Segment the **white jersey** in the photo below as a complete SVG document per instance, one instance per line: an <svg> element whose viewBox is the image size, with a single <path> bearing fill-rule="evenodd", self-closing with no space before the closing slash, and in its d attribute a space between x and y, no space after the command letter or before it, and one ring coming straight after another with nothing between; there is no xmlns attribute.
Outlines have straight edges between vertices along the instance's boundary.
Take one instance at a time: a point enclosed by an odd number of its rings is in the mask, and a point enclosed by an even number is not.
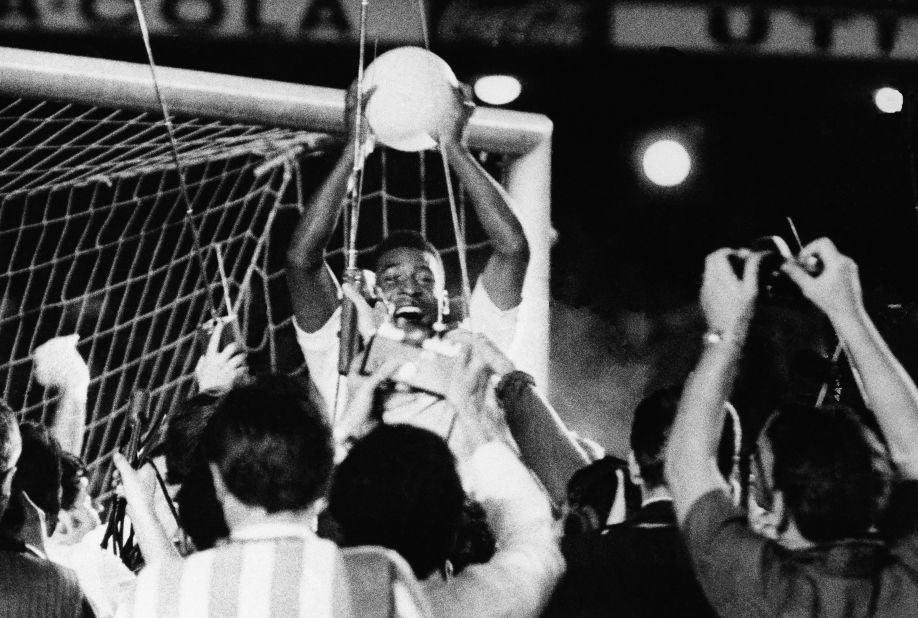
<svg viewBox="0 0 918 618"><path fill-rule="evenodd" d="M294 322L298 343L304 355L311 379L322 397L330 414L333 425L340 423L348 400L347 380L340 376L337 369L339 349L339 338L341 311L340 306L320 329L312 333L305 332ZM454 444L454 414L438 397L424 393L396 393L389 398L385 405L384 421L388 423L407 423L431 430ZM485 335L506 353L514 342L519 306L505 311L496 307L482 286L477 284L471 296L469 314L471 319L464 321L460 326Z"/></svg>

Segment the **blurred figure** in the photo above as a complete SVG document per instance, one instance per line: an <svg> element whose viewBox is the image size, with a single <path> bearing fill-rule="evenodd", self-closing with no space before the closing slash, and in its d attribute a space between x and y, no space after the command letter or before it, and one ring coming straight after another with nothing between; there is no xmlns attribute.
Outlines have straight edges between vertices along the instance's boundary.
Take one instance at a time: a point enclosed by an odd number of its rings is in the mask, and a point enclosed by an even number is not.
<svg viewBox="0 0 918 618"><path fill-rule="evenodd" d="M90 378L89 367L76 349L78 334L54 337L37 346L33 353L33 375L38 383L55 391L58 396L58 402L53 419L50 424L51 430L63 450L79 456L81 452L85 432L86 408Z"/></svg>
<svg viewBox="0 0 918 618"><path fill-rule="evenodd" d="M548 499L507 443L512 434L502 413L482 404L495 368L512 369L512 365L486 340L465 347L463 361L447 396L447 403L455 409L464 442L451 450L442 438L424 429L405 425L373 425L371 410L376 388L403 370L396 362L385 366L367 382L355 396L351 406L362 405L363 410L349 410L349 418L368 419L354 428L356 441L335 473L328 506L339 525L345 545L376 544L395 550L405 558L421 581L435 616L520 617L538 616L563 570ZM448 560L454 548L462 516L464 490L483 507L495 538L495 553L486 563L469 565L459 574L454 573ZM522 441L532 457L540 450L533 440ZM502 398L516 400L515 394L503 392ZM465 453L457 465L453 452Z"/></svg>
<svg viewBox="0 0 918 618"><path fill-rule="evenodd" d="M626 478L627 462L613 456L606 456L575 472L568 484L568 510L564 518L564 535L584 534L624 521L628 511L626 493L633 493L632 486Z"/></svg>
<svg viewBox="0 0 918 618"><path fill-rule="evenodd" d="M74 455L64 452L61 456L61 508L57 526L45 545L48 557L53 561L74 570L81 586L90 600L98 616L114 616L117 610L131 596L135 582L135 576L116 555L100 547L103 529L97 509L88 490L89 484L84 463Z"/></svg>
<svg viewBox="0 0 918 618"><path fill-rule="evenodd" d="M717 436L723 416L723 404L733 384L757 296L761 255L745 250L720 249L707 257L700 299L709 330L699 363L686 384L667 452L666 471L680 523L700 581L711 603L721 616L911 616L918 605L918 405L918 390L884 343L864 308L856 264L825 238L805 246L798 257L784 261L781 269L830 320L863 384L864 395L885 438L888 450L860 416L867 413L844 406L781 406L760 433L751 460L753 498L767 513L759 534L748 527L745 514L732 503L726 483L716 471ZM896 519L908 523L899 538L887 542L875 533L890 511L887 504L901 510Z"/></svg>
<svg viewBox="0 0 918 618"><path fill-rule="evenodd" d="M672 386L657 391L644 398L635 410L631 429L628 468L631 480L640 488L641 507L628 521L586 534L565 536L561 546L569 568L552 597L546 616L592 616L607 615L645 617L691 617L716 616L695 576L689 554L678 530L671 492L664 477L666 449L681 393L681 386ZM728 479L732 473L735 445L733 426L731 421L723 430L718 472Z"/></svg>
<svg viewBox="0 0 918 618"><path fill-rule="evenodd" d="M55 564L27 547L21 539L4 535L0 541L0 617L17 618L23 616L64 617L90 617L95 615L91 605L78 584L76 576L72 571ZM23 443L15 417L5 403L0 402L0 516L4 515L13 491L13 483ZM21 531L26 536L43 537L46 532L46 525L43 512L29 500L27 494L19 493L24 509Z"/></svg>
<svg viewBox="0 0 918 618"><path fill-rule="evenodd" d="M229 530L228 541L211 549L194 553L183 559L154 550L144 554L163 556L148 563L139 576L133 607L134 616L189 616L204 613L221 616L282 614L287 616L308 615L342 616L361 615L362 607L384 607L383 616L424 616L426 604L411 575L400 569L400 560L381 550L369 550L348 560L331 542L316 537L311 526L315 519L314 504L325 488L332 465L331 434L321 411L292 379L270 374L233 389L222 398L200 441ZM155 536L157 524L135 474L121 456L115 458L138 534ZM159 546L166 543L160 528Z"/></svg>

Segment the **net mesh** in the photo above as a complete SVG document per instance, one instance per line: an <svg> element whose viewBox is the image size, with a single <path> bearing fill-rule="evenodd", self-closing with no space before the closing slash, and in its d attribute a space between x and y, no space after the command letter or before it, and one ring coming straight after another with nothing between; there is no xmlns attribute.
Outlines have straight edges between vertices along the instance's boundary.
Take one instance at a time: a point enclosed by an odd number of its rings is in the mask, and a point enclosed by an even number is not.
<svg viewBox="0 0 918 618"><path fill-rule="evenodd" d="M284 252L305 199L324 176L336 152L329 136L309 132L187 118L172 119L189 202L181 191L164 123L158 115L46 101L0 99L0 351L0 396L26 420L51 423L58 396L33 380L31 352L51 336L79 333L78 350L89 366L91 378L82 457L87 461L94 491L103 499L109 496L112 452L126 445L127 411L134 392L147 393L151 417L166 414L190 393L200 340L199 326L215 312L224 315L234 309L252 370L298 371L304 362L296 345L284 272ZM443 251L452 289L458 289L456 251L443 168L437 153L407 154L383 150L373 154L366 167L358 239L361 254L366 256L389 229L418 229ZM484 235L459 191L460 217L473 272L480 268L485 255ZM503 159L481 155L491 172L500 176ZM341 269L341 250L330 251L332 266ZM341 232L330 246L341 247Z"/></svg>

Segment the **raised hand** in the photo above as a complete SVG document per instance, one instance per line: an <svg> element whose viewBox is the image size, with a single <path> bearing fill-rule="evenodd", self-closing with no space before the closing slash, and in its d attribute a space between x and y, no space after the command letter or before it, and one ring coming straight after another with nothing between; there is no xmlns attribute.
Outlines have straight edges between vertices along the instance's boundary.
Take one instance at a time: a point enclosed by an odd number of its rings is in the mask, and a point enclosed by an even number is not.
<svg viewBox="0 0 918 618"><path fill-rule="evenodd" d="M462 329L454 329L445 335L445 340L471 346L476 354L485 364L488 369L494 374L501 377L515 369L513 362L489 339L485 335Z"/></svg>
<svg viewBox="0 0 918 618"><path fill-rule="evenodd" d="M384 382L388 380L398 380L400 376L404 378L410 377L407 374L418 369L411 363L406 363L396 360L388 360L379 367L373 374L360 380L359 385L350 400L341 419L335 423L334 432L334 439L336 446L340 446L347 442L360 439L372 430L381 419L374 418L373 411L376 389ZM343 452L338 454L343 458Z"/></svg>
<svg viewBox="0 0 918 618"><path fill-rule="evenodd" d="M832 320L863 310L863 301L857 265L851 258L839 252L833 242L826 238L820 238L810 243L802 249L796 261L788 261L782 267L785 273L798 285L805 296L818 307ZM822 264L821 271L815 273L803 266L816 260Z"/></svg>
<svg viewBox="0 0 918 618"><path fill-rule="evenodd" d="M458 439L450 444L460 461L469 456L480 446L488 442L504 440L509 434L503 410L498 405L490 405L489 394L493 388L492 375L502 375L514 369L511 362L484 336L456 331L449 334L452 342L462 342L462 349L456 363L456 375L450 383L446 393L446 402L455 410Z"/></svg>
<svg viewBox="0 0 918 618"><path fill-rule="evenodd" d="M473 100L471 88L466 84L461 83L452 89L452 98L438 125L436 138L442 145L462 144L468 122L476 106Z"/></svg>
<svg viewBox="0 0 918 618"><path fill-rule="evenodd" d="M86 390L90 381L89 367L76 349L78 334L69 335L51 338L36 348L32 355L35 379L43 386L57 388L66 391Z"/></svg>
<svg viewBox="0 0 918 618"><path fill-rule="evenodd" d="M231 343L219 351L220 339L226 323L222 320L218 320L210 334L206 351L198 360L195 367L195 375L198 387L198 392L207 392L217 395L221 395L227 392L236 384L247 377L248 369L245 363L245 354L238 351L237 343Z"/></svg>
<svg viewBox="0 0 918 618"><path fill-rule="evenodd" d="M737 250L724 248L707 255L700 297L702 309L709 328L725 336L744 337L753 313L753 309L758 290L758 271L761 255L745 249ZM736 261L743 264L742 276L737 276L733 265Z"/></svg>
<svg viewBox="0 0 918 618"><path fill-rule="evenodd" d="M154 511L150 479L144 479L130 464L124 456L117 452L113 456L113 462L116 469L116 494L126 500L127 512L136 533L141 550L147 563L179 556L178 552Z"/></svg>
<svg viewBox="0 0 918 618"><path fill-rule="evenodd" d="M366 116L366 109L370 99L375 91L375 86L363 91L360 103L360 124L358 136L357 117L357 83L356 78L351 84L346 92L344 118L349 138L352 142L362 145L364 157L371 153L375 145L375 138Z"/></svg>

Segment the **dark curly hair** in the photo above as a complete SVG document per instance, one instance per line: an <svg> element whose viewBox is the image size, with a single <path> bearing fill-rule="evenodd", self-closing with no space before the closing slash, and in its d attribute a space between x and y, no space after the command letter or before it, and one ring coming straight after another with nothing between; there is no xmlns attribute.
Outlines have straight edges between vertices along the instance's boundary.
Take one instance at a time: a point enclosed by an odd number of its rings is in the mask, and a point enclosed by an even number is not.
<svg viewBox="0 0 918 618"><path fill-rule="evenodd" d="M858 412L848 406L836 405L818 408L796 404L785 404L771 418L763 431L773 455L773 489L783 492L786 507L793 518L801 534L810 541L819 543L866 536L877 525L889 498L892 480L892 469L888 454L878 438L860 418L871 413L865 410Z"/></svg>

